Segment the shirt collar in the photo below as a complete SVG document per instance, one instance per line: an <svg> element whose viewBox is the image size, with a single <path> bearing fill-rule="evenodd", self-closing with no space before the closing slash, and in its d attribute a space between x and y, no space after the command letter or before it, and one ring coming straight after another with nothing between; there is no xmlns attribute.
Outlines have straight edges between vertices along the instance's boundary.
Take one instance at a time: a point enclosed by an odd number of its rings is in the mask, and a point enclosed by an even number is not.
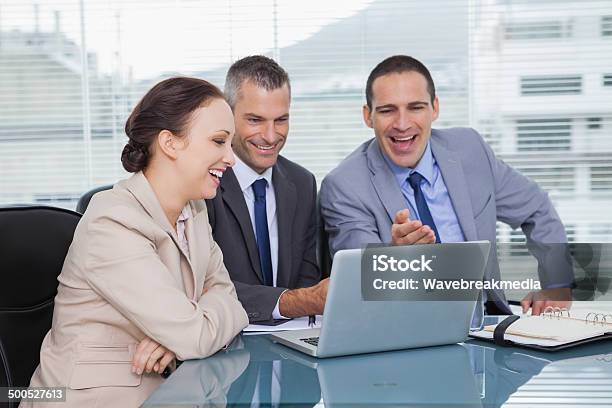
<svg viewBox="0 0 612 408"><path fill-rule="evenodd" d="M182 210L177 219L177 223L179 222L183 222L189 219L192 215L190 210L189 205L186 205Z"/></svg>
<svg viewBox="0 0 612 408"><path fill-rule="evenodd" d="M264 178L268 181L268 186L272 186L272 175L273 171L272 167L268 168L261 174L257 173L257 172L247 165L235 154L235 164L232 168L235 175L244 194L245 190L251 189L253 183L258 179Z"/></svg>
<svg viewBox="0 0 612 408"><path fill-rule="evenodd" d="M429 140L423 155L415 168L403 167L397 165L389 159L382 149L380 149L382 155L400 185L401 186L413 172L417 172L422 175L425 180L431 185L433 182L434 168L435 160L431 151L430 142Z"/></svg>

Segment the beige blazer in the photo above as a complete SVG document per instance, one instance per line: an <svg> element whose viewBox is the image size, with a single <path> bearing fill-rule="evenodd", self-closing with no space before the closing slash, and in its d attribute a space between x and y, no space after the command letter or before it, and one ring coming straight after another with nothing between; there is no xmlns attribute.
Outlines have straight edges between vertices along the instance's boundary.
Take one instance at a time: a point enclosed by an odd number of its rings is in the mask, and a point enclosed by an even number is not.
<svg viewBox="0 0 612 408"><path fill-rule="evenodd" d="M96 194L78 225L60 275L52 326L42 344L39 364L29 386L67 386L67 401L65 405L53 403L48 406L100 407L137 406L164 380L157 374L136 375L131 372L131 362L137 343L146 336L169 348L180 360L208 357L229 343L248 323L248 318L239 301L222 259L222 253L212 237L204 202L191 202L187 209L192 213L185 226L189 245L190 259L180 248L177 235L167 219L153 190L143 174L138 172L130 178L120 182L111 190Z"/></svg>

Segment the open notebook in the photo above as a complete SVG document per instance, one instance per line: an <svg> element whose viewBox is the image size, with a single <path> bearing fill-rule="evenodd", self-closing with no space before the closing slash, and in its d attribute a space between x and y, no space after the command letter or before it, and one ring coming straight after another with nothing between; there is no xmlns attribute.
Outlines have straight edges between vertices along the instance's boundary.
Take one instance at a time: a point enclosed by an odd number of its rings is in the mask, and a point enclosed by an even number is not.
<svg viewBox="0 0 612 408"><path fill-rule="evenodd" d="M612 313L608 312L591 310L592 311L572 311L571 316L558 314L554 315L549 314L522 317L510 325L505 331L503 338L509 345L513 345L546 350L557 350L593 341L612 339ZM494 341L494 331L497 325L485 326L483 330L470 333L470 337Z"/></svg>

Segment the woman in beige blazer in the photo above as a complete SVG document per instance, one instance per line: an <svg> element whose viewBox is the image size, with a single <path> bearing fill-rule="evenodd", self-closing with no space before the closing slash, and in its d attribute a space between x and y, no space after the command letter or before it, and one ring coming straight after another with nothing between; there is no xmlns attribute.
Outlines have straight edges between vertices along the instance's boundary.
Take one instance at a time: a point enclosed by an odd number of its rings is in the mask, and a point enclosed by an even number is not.
<svg viewBox="0 0 612 408"><path fill-rule="evenodd" d="M49 403L51 407L65 406L84 407L138 407L163 380L160 374L175 357L182 360L207 357L228 344L248 323L247 315L238 300L218 246L213 240L203 199L213 198L224 170L234 163L231 145L234 128L233 116L220 91L206 81L190 78L174 78L162 82L151 89L137 105L126 123L126 132L129 138L121 157L124 168L135 174L107 191L96 194L78 225L60 275L52 326L41 347L40 363L31 380L30 387L67 387L65 404Z"/></svg>

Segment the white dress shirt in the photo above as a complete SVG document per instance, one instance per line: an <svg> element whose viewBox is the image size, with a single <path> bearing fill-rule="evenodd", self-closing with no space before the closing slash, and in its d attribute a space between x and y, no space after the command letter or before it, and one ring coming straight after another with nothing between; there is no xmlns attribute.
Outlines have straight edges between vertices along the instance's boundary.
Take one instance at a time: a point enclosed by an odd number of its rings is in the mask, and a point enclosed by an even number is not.
<svg viewBox="0 0 612 408"><path fill-rule="evenodd" d="M191 217L191 212L188 205L184 207L179 216L176 223L176 227L178 242L181 248L188 258L190 258L190 254L188 240L185 231L185 221Z"/></svg>
<svg viewBox="0 0 612 408"><path fill-rule="evenodd" d="M235 154L236 163L232 168L237 179L245 199L255 237L256 237L254 206L255 196L251 185L258 179L267 179L266 196L266 211L269 235L273 278L273 285L277 287L278 253L278 230L276 210L276 202L274 186L272 180L273 168L268 168L261 175L248 166ZM286 318L279 313L279 304L278 300L271 316L275 319Z"/></svg>

